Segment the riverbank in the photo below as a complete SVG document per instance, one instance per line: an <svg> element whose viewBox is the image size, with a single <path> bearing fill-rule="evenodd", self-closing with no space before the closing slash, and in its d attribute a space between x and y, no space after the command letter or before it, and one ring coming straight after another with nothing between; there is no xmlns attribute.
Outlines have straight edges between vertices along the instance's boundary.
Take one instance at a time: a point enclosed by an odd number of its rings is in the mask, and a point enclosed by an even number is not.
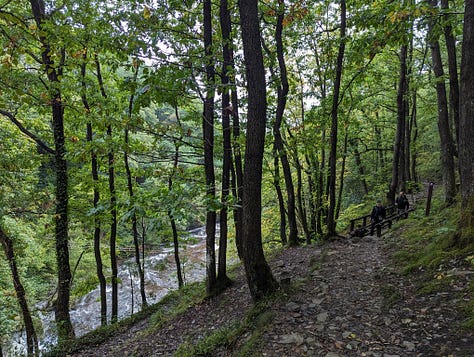
<svg viewBox="0 0 474 357"><path fill-rule="evenodd" d="M460 261L458 266L450 267L453 278L446 284L430 291L420 291L426 282L422 273L406 275L401 273L393 256L403 243L394 230L380 239L371 236L352 240L340 239L323 244L286 249L270 263L276 279L289 283L271 299L255 307L252 303L241 270L237 270L233 285L221 295L195 303L173 317L164 319L166 313L163 309L116 334L103 343L83 348L71 356L169 356L173 355L190 356L201 353L210 356L357 356L474 356L473 331L461 327L465 317L461 309L473 277L472 269Z"/></svg>

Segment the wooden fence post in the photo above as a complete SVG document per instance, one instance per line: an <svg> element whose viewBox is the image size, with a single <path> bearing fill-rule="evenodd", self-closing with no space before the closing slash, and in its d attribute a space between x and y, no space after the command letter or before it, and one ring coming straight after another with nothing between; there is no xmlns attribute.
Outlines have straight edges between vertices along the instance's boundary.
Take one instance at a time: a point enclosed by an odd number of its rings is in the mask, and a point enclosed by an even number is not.
<svg viewBox="0 0 474 357"><path fill-rule="evenodd" d="M431 202L433 191L434 183L432 182L430 182L428 188L427 202L426 205L425 216L429 216L431 207Z"/></svg>

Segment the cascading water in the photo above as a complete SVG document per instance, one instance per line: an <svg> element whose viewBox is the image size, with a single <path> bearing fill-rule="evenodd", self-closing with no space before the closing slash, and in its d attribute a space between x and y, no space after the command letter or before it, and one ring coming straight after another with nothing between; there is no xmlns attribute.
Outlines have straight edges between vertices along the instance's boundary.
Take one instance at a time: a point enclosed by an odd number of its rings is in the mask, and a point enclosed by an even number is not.
<svg viewBox="0 0 474 357"><path fill-rule="evenodd" d="M144 262L147 302L151 304L156 303L166 295L170 290L177 289L178 285L173 249L165 248L158 253L145 258ZM120 264L118 273L119 287L118 305L119 319L123 319L141 310L140 281L134 259L127 259ZM180 249L180 257L184 281L191 282L203 280L205 276L205 257L206 253L205 236L205 228L201 227L188 231L189 236L198 239L198 243L191 245L183 245ZM100 299L98 287L84 296L78 301L72 304L70 314L77 338L100 326ZM43 331L39 337L40 350L45 351L57 342L57 337L55 332L54 313L51 309L45 309L46 303L37 305L37 314L41 321ZM9 357L26 355L26 340L24 332L14 334L9 342L3 346L4 356ZM107 287L107 301L110 305L111 297L111 288ZM109 313L112 306L108 306Z"/></svg>

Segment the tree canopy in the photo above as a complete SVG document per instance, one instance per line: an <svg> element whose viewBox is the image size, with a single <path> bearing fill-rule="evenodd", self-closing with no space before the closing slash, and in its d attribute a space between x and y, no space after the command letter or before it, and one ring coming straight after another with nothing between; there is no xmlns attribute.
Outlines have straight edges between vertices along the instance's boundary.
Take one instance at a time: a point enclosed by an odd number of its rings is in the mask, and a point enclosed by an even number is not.
<svg viewBox="0 0 474 357"><path fill-rule="evenodd" d="M41 300L53 300L60 343L75 336L69 315L70 301L101 285L103 293L102 325L116 320L119 313L113 302L111 319L106 310L106 285L117 284L117 257L131 245L142 280L142 307L147 305L142 261L150 249L169 244L175 247L177 275L181 277L178 245L186 241L185 230L206 224L208 294L216 293L228 282L225 259L215 260L215 248L221 257L238 255L245 263L251 296L257 301L278 287L265 261L264 251L278 245L294 245L327 239L345 230L363 202L371 204L379 197L389 204L398 190L415 192L428 180L444 187L446 205L462 204L462 212L472 212L472 107L467 99L472 97L472 1L362 1L262 0L233 1L37 0L1 0L0 5L0 200L0 225L5 256L0 256L0 305L0 347L10 333L26 324L14 292L17 285L10 270L14 258L34 319L39 318L33 304ZM459 244L472 244L472 219L460 213ZM220 239L216 240L216 221L221 223ZM8 258L7 243L11 245L14 255ZM459 201L457 181L463 183Z"/></svg>

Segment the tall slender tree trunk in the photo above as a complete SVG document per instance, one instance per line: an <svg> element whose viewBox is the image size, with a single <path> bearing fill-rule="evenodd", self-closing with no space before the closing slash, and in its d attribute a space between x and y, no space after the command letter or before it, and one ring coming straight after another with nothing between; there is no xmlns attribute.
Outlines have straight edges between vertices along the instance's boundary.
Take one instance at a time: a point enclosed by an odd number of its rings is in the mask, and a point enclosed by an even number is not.
<svg viewBox="0 0 474 357"><path fill-rule="evenodd" d="M296 217L295 193L292 176L287 154L283 144L283 139L280 131L287 100L289 89L286 66L284 56L282 33L283 29L283 22L285 14L285 5L284 0L278 0L278 11L275 35L276 47L280 76L280 83L277 89L277 102L276 117L274 122L273 131L275 143L282 166L284 177L287 196L287 210L289 230L288 242L290 246L294 246L298 245L298 235Z"/></svg>
<svg viewBox="0 0 474 357"><path fill-rule="evenodd" d="M448 103L446 89L444 81L444 73L440 48L435 28L433 17L429 22L428 39L431 50L432 66L435 77L436 85L438 112L438 125L441 147L441 159L443 171L443 183L445 194L445 203L448 205L454 204L456 192L454 155L453 151L454 145L452 141L451 129L450 125L448 109ZM429 0L430 5L435 9L437 6L437 0Z"/></svg>
<svg viewBox="0 0 474 357"><path fill-rule="evenodd" d="M324 203L327 198L327 194L324 193L324 179L326 176L326 170L325 172L326 162L326 128L323 126L321 134L321 141L323 144L321 150L321 161L319 164L318 172L317 189L317 201L316 199L317 207L317 232L322 238L323 234L323 222L326 215L325 212L327 211L325 208ZM316 156L313 157L317 158Z"/></svg>
<svg viewBox="0 0 474 357"><path fill-rule="evenodd" d="M350 143L353 147L353 150L355 162L357 167L361 182L364 194L367 195L369 192L367 181L365 178L365 169L362 163L361 156L358 148L358 144L357 140L351 140Z"/></svg>
<svg viewBox="0 0 474 357"><path fill-rule="evenodd" d="M286 245L288 241L287 237L286 228L286 211L285 204L281 187L280 182L281 178L280 175L280 171L278 155L278 150L274 140L273 150L274 164L274 173L273 182L277 195L278 204L280 217L279 224L279 233L280 239L283 245Z"/></svg>
<svg viewBox="0 0 474 357"><path fill-rule="evenodd" d="M215 200L216 193L215 192L214 151L214 113L215 73L212 46L213 46L212 35L212 9L210 0L204 0L203 14L204 38L204 47L206 59L206 96L204 101L203 116L204 163L207 189L206 190L208 199ZM206 223L206 287L208 295L214 292L216 284L216 269L215 246L216 218L216 213L210 204L207 208Z"/></svg>
<svg viewBox="0 0 474 357"><path fill-rule="evenodd" d="M313 166L312 161L310 157L310 154L306 154L305 157L306 164L308 168L306 171L306 173L308 184L308 198L309 220L309 231L310 239L315 238L317 230L317 219L315 198L317 189L315 179L313 173ZM310 242L307 241L308 245Z"/></svg>
<svg viewBox="0 0 474 357"><path fill-rule="evenodd" d="M343 67L343 62L345 49L346 23L346 0L341 0L341 11L340 34L340 41L336 65L336 75L334 83L334 87L333 100L331 114L332 121L331 128L331 146L329 162L329 175L328 179L329 187L329 206L327 219L328 237L336 235L336 221L335 217L336 201L336 166L337 158L338 120L339 98Z"/></svg>
<svg viewBox="0 0 474 357"><path fill-rule="evenodd" d="M137 216L134 211L131 218L132 224L132 233L134 246L135 262L138 272L140 284L140 292L142 304L142 307L147 307L148 305L146 296L145 283L145 276L144 271L142 267L140 256L140 248L138 226L138 220ZM133 180L129 163L127 149L124 152L124 160L125 168L127 179L127 186L129 194L130 199L133 205L134 197ZM128 150L129 142L129 131L126 127L124 133L125 144ZM128 114L131 115L131 110ZM131 102L134 100L131 98Z"/></svg>
<svg viewBox="0 0 474 357"><path fill-rule="evenodd" d="M413 97L409 95L412 94L415 89L411 90L410 79L413 75L414 66L413 63L413 37L410 40L407 57L407 76L408 78L407 83L406 118L404 141L404 147L403 149L404 157L402 161L404 164L403 173L404 177L402 181L404 181L403 190L408 190L407 183L412 181L411 166L411 157L412 139L411 141L413 124L412 117L413 113L410 112L410 98Z"/></svg>
<svg viewBox="0 0 474 357"><path fill-rule="evenodd" d="M114 323L118 321L118 269L116 249L117 227L117 202L115 184L115 158L114 149L110 147L108 157L108 178L110 197L110 201L111 209L110 214L111 218L110 233L110 240L109 244L110 254L111 270L112 274L111 279L112 294L111 303L112 301L111 310L111 322ZM107 135L112 146L113 137L112 134L112 127L110 124L107 129Z"/></svg>
<svg viewBox="0 0 474 357"><path fill-rule="evenodd" d="M242 242L243 238L242 217L243 181L243 168L240 141L240 126L238 110L238 97L234 82L232 82L231 96L232 110L232 117L233 159L233 165L232 170L234 174L233 184L234 192L234 196L236 199L236 203L233 210L236 238L236 245L239 257L242 258Z"/></svg>
<svg viewBox="0 0 474 357"><path fill-rule="evenodd" d="M407 67L408 45L401 45L399 56L400 66L399 79L397 97L397 126L395 142L393 148L392 175L390 186L387 195L388 201L393 204L395 202L395 198L400 182L400 156L403 149L403 142L405 133L406 117L406 103L405 105L407 90Z"/></svg>
<svg viewBox="0 0 474 357"><path fill-rule="evenodd" d="M58 333L58 339L60 343L64 342L75 337L69 310L70 294L71 272L69 259L68 214L68 171L67 167L64 128L64 111L61 94L59 87L65 55L63 48L57 63L53 63L51 45L43 32L43 22L47 20L47 16L43 0L30 0L33 15L40 34L40 40L42 48L41 60L50 85L49 91L52 114L52 122L55 151L56 195L55 229L56 251L58 282L57 297L55 305L55 317Z"/></svg>
<svg viewBox="0 0 474 357"><path fill-rule="evenodd" d="M108 179L110 198L110 235L109 244L111 268L111 286L112 290L111 297L111 322L114 323L118 321L118 267L116 250L117 228L117 200L115 184L115 156L113 144L113 131L111 123L107 124L107 137L110 145L108 155ZM97 54L95 54L96 73L101 94L104 99L107 99L107 95L103 81L101 70L100 62Z"/></svg>
<svg viewBox="0 0 474 357"><path fill-rule="evenodd" d="M449 13L449 0L441 0L441 7L444 11L444 36L446 45L448 61L449 81L449 100L451 115L455 130L455 142L458 146L459 134L459 88L458 71L456 47L456 40L453 33L453 29L451 24L454 19ZM452 150L453 152L457 152L457 148Z"/></svg>
<svg viewBox="0 0 474 357"><path fill-rule="evenodd" d="M146 307L148 306L145 288L145 276L140 257L140 250L138 226L138 219L135 210L134 210L131 217L132 223L132 233L134 246L135 260L139 277L140 285L140 292L142 304L142 308ZM124 162L127 180L127 186L130 199L133 207L134 201L133 179L129 163L128 149L129 151L129 130L127 125L124 131L124 137L126 149L124 151ZM128 116L130 120L132 117L135 95L134 91L130 96L128 108ZM139 65L137 64L135 69L133 81L136 83L139 69Z"/></svg>
<svg viewBox="0 0 474 357"><path fill-rule="evenodd" d="M262 243L261 222L261 211L262 207L261 198L262 170L266 123L266 89L265 72L261 44L257 0L241 0L239 4L242 38L246 70L248 100L247 131L244 170L243 205L243 235L242 246L243 260L248 284L253 300L259 300L273 292L278 286L265 259Z"/></svg>
<svg viewBox="0 0 474 357"><path fill-rule="evenodd" d="M107 324L107 305L106 280L103 271L103 265L100 246L101 244L101 223L98 213L95 213L93 218L94 224L94 236L93 241L94 251L94 255L96 263L96 271L99 282L99 289L101 312L100 311L101 325L104 326ZM91 145L91 171L93 183L93 205L94 209L97 209L100 199L98 165L97 155ZM83 54L83 61L81 65L82 92L81 97L86 113L90 113L91 109L87 97L87 89L85 77L86 75L87 51L86 49ZM92 123L89 121L86 126L86 138L87 142L92 143L93 139L93 132Z"/></svg>
<svg viewBox="0 0 474 357"><path fill-rule="evenodd" d="M99 289L101 312L100 311L101 325L104 326L107 324L107 288L106 279L103 270L103 264L101 252L101 222L97 213L94 216L94 254L96 265L96 271L99 282ZM97 156L93 149L91 151L91 169L94 187L93 192L93 203L94 209L98 207L100 201L99 180L99 173ZM93 137L92 122L87 124L87 141L92 143Z"/></svg>
<svg viewBox="0 0 474 357"><path fill-rule="evenodd" d="M297 151L295 157L295 162L297 179L296 202L299 213L301 226L303 230L306 243L309 244L311 243L311 236L310 231L308 226L307 213L306 205L304 203L303 180L303 166L300 162Z"/></svg>
<svg viewBox="0 0 474 357"><path fill-rule="evenodd" d="M179 252L179 240L177 227L175 218L170 208L168 211L168 217L169 217L172 230L173 238L174 255L177 272L178 286L181 289L184 285L184 281L181 266ZM175 151L173 161L173 170L169 177L168 182L168 187L170 193L173 189L173 178L178 169L179 159L179 144L178 140L174 139ZM177 105L174 107L176 119L181 128L181 124Z"/></svg>
<svg viewBox="0 0 474 357"><path fill-rule="evenodd" d="M465 0L465 7L462 51L460 81L460 109L459 138L459 157L461 189L461 203L460 226L462 238L459 242L460 245L472 244L474 240L472 233L474 229L474 142L472 139L474 135L474 0Z"/></svg>
<svg viewBox="0 0 474 357"><path fill-rule="evenodd" d="M410 150L411 155L410 162L410 168L411 176L412 180L416 183L418 182L417 163L418 154L416 149L416 145L418 137L417 113L417 100L416 98L417 94L415 89L412 96L412 111L410 119L410 123L411 141L413 149Z"/></svg>
<svg viewBox="0 0 474 357"><path fill-rule="evenodd" d="M338 196L335 213L336 221L339 217L344 187L344 181L346 162L348 151L348 134L347 130L346 130L344 138L344 143L342 161L340 176L339 188L338 192Z"/></svg>
<svg viewBox="0 0 474 357"><path fill-rule="evenodd" d="M230 187L232 164L232 153L231 132L230 117L232 113L232 109L230 91L230 80L231 70L233 63L232 52L230 40L231 36L231 23L227 0L220 0L219 14L222 36L222 49L223 61L221 74L222 92L222 111L221 115L222 119L223 143L223 156L222 179L221 197L220 224L219 251L217 275L217 281L220 287L225 287L231 282L227 275L227 251L228 229L228 198L230 194Z"/></svg>
<svg viewBox="0 0 474 357"><path fill-rule="evenodd" d="M27 352L28 356L39 356L38 340L26 297L26 293L20 278L15 257L13 242L8 235L7 235L0 226L0 242L2 245L7 260L10 267L12 278L17 300L21 310L25 326L27 347Z"/></svg>
<svg viewBox="0 0 474 357"><path fill-rule="evenodd" d="M292 136L291 130L287 127L287 134L290 138L290 142L289 146L293 148L292 156L296 170L297 187L296 190L296 207L301 227L304 233L304 237L307 244L311 244L311 234L310 229L308 223L308 212L305 202L304 198L303 177L304 168L300 160L298 151L298 146L293 135Z"/></svg>

